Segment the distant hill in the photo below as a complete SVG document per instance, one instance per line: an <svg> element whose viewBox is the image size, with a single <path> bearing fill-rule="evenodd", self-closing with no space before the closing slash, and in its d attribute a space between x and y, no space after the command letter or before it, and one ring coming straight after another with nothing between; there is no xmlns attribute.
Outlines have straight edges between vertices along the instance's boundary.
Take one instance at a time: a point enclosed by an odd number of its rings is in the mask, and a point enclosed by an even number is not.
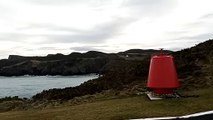
<svg viewBox="0 0 213 120"><path fill-rule="evenodd" d="M53 54L42 57L37 57L39 56L33 57L29 57L14 55L10 55L8 59L6 59L0 60L0 75L3 76L10 76L31 75L76 75L81 74L98 73L102 70L103 66L111 60L115 59L118 57L116 55L103 53L94 51L90 51L86 53L72 53L68 55L59 54Z"/></svg>
<svg viewBox="0 0 213 120"><path fill-rule="evenodd" d="M141 60L145 58L150 57L150 56L159 54L159 50L149 49L131 49L123 52L119 52L118 54L119 56L130 60L131 59L137 59ZM169 54L173 52L168 50L164 50L163 49L164 53Z"/></svg>
<svg viewBox="0 0 213 120"><path fill-rule="evenodd" d="M158 54L159 52L159 50L151 49L132 49L122 52L117 53L120 54L138 54L147 55ZM164 50L164 53L170 53L173 51L168 50Z"/></svg>
<svg viewBox="0 0 213 120"><path fill-rule="evenodd" d="M125 52L116 54L109 54L96 51L91 51L84 53L80 53L74 52L68 55L64 55L59 53L55 54L50 54L46 56L28 56L11 55L6 59L0 60L0 76L10 76L31 75L77 75L81 74L98 73L96 74L102 73L109 70L115 61L123 60L127 60L126 56L123 56L124 53L126 54L126 53L130 55L130 53ZM153 50L153 52L150 52L150 50L142 50L137 55L136 50L134 55L132 54L128 59L130 59L134 60L139 58L143 58L151 55L152 54L157 52L157 50Z"/></svg>

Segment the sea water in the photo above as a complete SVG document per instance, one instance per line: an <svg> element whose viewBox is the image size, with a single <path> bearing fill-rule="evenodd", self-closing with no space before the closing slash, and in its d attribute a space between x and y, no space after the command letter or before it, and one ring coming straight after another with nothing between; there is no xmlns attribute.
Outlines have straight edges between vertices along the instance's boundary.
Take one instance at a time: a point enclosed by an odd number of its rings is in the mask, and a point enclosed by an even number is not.
<svg viewBox="0 0 213 120"><path fill-rule="evenodd" d="M80 85L82 83L91 79L98 78L98 75L92 74L88 75L84 75L66 76L27 76L9 77L4 77L0 76L0 98L2 98L8 96L17 96L23 98L23 97L30 98L34 95L45 90L51 89L54 88L59 88L72 87Z"/></svg>

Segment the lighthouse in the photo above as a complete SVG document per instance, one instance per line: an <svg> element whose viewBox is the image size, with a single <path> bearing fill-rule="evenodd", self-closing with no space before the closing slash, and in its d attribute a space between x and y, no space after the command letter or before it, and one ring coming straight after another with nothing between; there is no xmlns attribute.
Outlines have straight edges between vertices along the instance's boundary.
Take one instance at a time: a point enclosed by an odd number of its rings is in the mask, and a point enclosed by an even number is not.
<svg viewBox="0 0 213 120"><path fill-rule="evenodd" d="M152 56L151 59L150 63L148 79L147 83L147 87L151 89L153 94L161 94L159 95L166 94L170 94L174 93L174 90L178 88L180 86L179 83L175 66L173 58L171 55L168 55L164 54L162 48L160 52L158 55L156 55Z"/></svg>

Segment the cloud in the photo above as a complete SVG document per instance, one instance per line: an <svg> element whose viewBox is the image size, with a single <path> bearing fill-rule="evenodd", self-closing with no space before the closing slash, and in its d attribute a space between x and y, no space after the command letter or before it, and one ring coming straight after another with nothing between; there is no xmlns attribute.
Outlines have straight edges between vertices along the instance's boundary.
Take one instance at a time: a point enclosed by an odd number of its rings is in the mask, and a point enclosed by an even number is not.
<svg viewBox="0 0 213 120"><path fill-rule="evenodd" d="M0 37L0 41L12 41L28 43L41 44L48 44L67 43L71 43L88 44L101 43L105 43L107 40L112 38L120 34L120 31L125 28L128 24L130 24L135 20L133 19L113 18L115 19L107 23L103 23L95 26L92 29L88 30L83 30L67 27L53 25L43 24L32 24L25 26L27 27L18 28L16 32L4 33L2 33Z"/></svg>
<svg viewBox="0 0 213 120"><path fill-rule="evenodd" d="M2 41L5 42L3 41L17 42L25 42L23 41L29 37L29 35L16 33L1 33L0 39L1 43Z"/></svg>
<svg viewBox="0 0 213 120"><path fill-rule="evenodd" d="M80 4L87 2L88 4L88 0L22 0L25 2L32 3L30 4L44 5L59 5L74 4L78 4L82 3Z"/></svg>
<svg viewBox="0 0 213 120"><path fill-rule="evenodd" d="M202 41L206 40L211 39L213 38L213 33L207 32L206 31L202 33L197 35L196 33L196 35L192 33L194 31L172 31L174 32L169 32L166 34L170 35L170 40L167 40L171 42L176 41Z"/></svg>
<svg viewBox="0 0 213 120"><path fill-rule="evenodd" d="M79 6L88 7L94 10L101 11L107 11L114 10L114 13L110 13L110 14L114 14L119 13L120 16L122 13L118 11L123 10L125 11L127 16L136 17L142 17L140 16L147 17L158 17L165 14L170 13L171 13L173 9L177 6L178 2L177 0L21 0L32 5L51 6L68 6L77 7Z"/></svg>
<svg viewBox="0 0 213 120"><path fill-rule="evenodd" d="M80 31L80 30L75 31L71 30L66 32L70 33L69 32L72 34L54 35L46 35L46 36L48 40L47 42L60 43L84 43L88 44L101 43L105 43L107 39L110 39L120 34L118 33L134 20L128 19L118 18L114 19L114 20L107 23L103 23L94 27L93 29L89 30Z"/></svg>
<svg viewBox="0 0 213 120"><path fill-rule="evenodd" d="M94 51L101 51L104 49L95 48L98 46L83 46L85 45L78 47L71 47L70 50L77 51L77 52L81 52Z"/></svg>
<svg viewBox="0 0 213 120"><path fill-rule="evenodd" d="M200 41L211 39L213 39L213 33L206 33L198 35L194 35L187 37L180 38L183 39L189 39L193 40Z"/></svg>
<svg viewBox="0 0 213 120"><path fill-rule="evenodd" d="M127 0L22 0L23 1L26 3L33 5L44 6L63 6L76 7L81 6L85 7L89 7L94 10L103 10L107 7L115 6L115 5L119 6L121 2L122 3L124 3L122 2Z"/></svg>
<svg viewBox="0 0 213 120"><path fill-rule="evenodd" d="M193 46L199 43L209 39L213 39L213 34L209 33L205 33L197 35L193 34L189 33L191 32L181 33L182 32L178 33L177 31L177 35L172 37L169 39L161 42L161 43L155 45L158 46L162 46L164 48L176 51L179 50Z"/></svg>
<svg viewBox="0 0 213 120"><path fill-rule="evenodd" d="M127 0L123 5L128 8L131 12L131 14L133 14L145 17L158 17L168 13L172 12L173 8L174 10L177 4L177 0Z"/></svg>
<svg viewBox="0 0 213 120"><path fill-rule="evenodd" d="M185 30L178 30L174 31L171 31L167 32L168 35L173 36L181 36L187 33L189 33L189 31Z"/></svg>
<svg viewBox="0 0 213 120"><path fill-rule="evenodd" d="M5 15L11 12L11 9L5 6L0 4L0 10L1 16L2 18L2 14ZM4 15L3 17L5 17Z"/></svg>
<svg viewBox="0 0 213 120"><path fill-rule="evenodd" d="M46 24L42 23L31 23L22 27L18 27L17 29L18 31L22 31L34 29L43 29L47 31L56 31L60 32L58 31L67 32L83 32L83 30L75 28L62 26L57 25L53 24L49 24L45 23Z"/></svg>
<svg viewBox="0 0 213 120"><path fill-rule="evenodd" d="M207 19L205 18L209 19L207 18L213 18L213 13L210 13L206 14L200 17L202 19Z"/></svg>

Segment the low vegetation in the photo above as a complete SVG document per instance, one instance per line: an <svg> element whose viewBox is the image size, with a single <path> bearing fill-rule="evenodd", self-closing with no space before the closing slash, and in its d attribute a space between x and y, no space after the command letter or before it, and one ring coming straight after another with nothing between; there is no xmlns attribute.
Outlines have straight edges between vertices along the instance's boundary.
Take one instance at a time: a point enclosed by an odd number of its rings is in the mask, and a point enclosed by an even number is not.
<svg viewBox="0 0 213 120"><path fill-rule="evenodd" d="M199 97L191 97L172 99L167 99L159 101L150 101L145 94L139 95L129 95L119 94L115 95L110 93L116 93L114 90L109 93L104 95L99 93L94 95L87 96L80 98L76 98L76 101L72 100L65 102L61 103L61 104L49 107L48 105L45 107L34 109L23 110L0 113L1 120L14 120L12 119L21 120L38 120L43 119L50 120L54 119L61 120L69 119L76 120L82 119L87 120L110 120L108 119L117 120L135 118L157 117L162 116L171 116L184 115L197 112L212 110L213 106L213 94L209 91L213 90L212 88L209 89L200 90L192 91L185 91L180 93L183 95L195 95L195 96L199 95ZM105 96L109 95L109 97Z"/></svg>

